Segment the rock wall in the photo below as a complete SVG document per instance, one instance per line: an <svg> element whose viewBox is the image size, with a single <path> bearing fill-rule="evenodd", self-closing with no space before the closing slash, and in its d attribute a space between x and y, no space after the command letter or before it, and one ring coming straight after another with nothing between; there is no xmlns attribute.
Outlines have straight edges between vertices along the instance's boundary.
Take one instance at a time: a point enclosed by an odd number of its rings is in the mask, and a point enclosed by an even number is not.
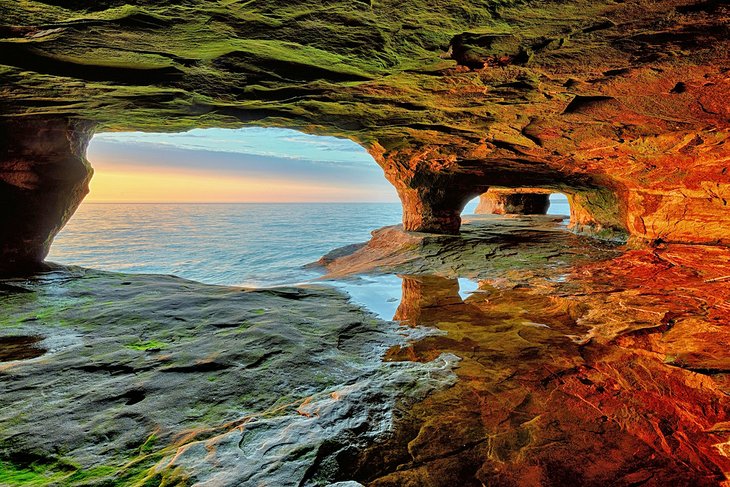
<svg viewBox="0 0 730 487"><path fill-rule="evenodd" d="M0 215L0 272L5 273L35 269L48 254L53 238L72 215L88 191L88 184L93 172L85 156L87 145L93 133L93 124L58 119L44 119L28 118L0 124Z"/></svg>
<svg viewBox="0 0 730 487"><path fill-rule="evenodd" d="M447 152L441 152L432 147L427 147L417 151L408 150L394 155L387 155L381 146L375 146L369 151L376 161L383 167L386 177L396 189L403 206L403 225L406 230L431 233L458 234L461 223L461 213L467 202L487 189L488 185L461 171L456 156Z"/></svg>

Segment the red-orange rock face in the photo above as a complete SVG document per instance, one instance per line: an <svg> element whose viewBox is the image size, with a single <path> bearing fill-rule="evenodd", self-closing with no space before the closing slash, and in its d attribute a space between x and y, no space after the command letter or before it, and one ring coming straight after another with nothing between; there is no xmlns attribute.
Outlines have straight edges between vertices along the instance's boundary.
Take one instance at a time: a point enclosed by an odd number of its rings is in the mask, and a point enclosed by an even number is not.
<svg viewBox="0 0 730 487"><path fill-rule="evenodd" d="M730 237L730 107L717 101L721 98L730 99L730 81L727 74L710 65L700 69L637 69L620 81L607 76L576 84L570 91L575 93L588 88L599 95L575 94L567 105L548 99L523 108L531 115L510 114L508 118L525 121L511 126L496 124L490 128L492 140L483 139L480 144L463 145L460 139L441 137L434 142L444 151L452 143L453 158L448 162L438 151L431 160L418 151L415 156L401 150L377 154L390 179L409 180L402 176L418 166L421 174L435 173L430 180L448 190L471 196L489 186L524 188L544 188L565 193L572 200L574 226L624 231L640 240L728 244ZM442 212L451 202L452 212L457 213L463 200L452 198L441 203ZM476 75L485 82L493 76L486 67ZM418 213L419 209L406 203L406 212ZM509 142L499 141L495 137L506 137L509 133ZM461 181L449 187L445 181Z"/></svg>
<svg viewBox="0 0 730 487"><path fill-rule="evenodd" d="M433 157L433 171L466 177L468 188L491 186L522 188L541 187L567 193L574 205L573 222L574 227L625 231L639 240L728 244L730 240L730 103L730 76L728 72L728 8L712 1L680 6L680 2L655 2L651 6L625 3L604 9L602 18L609 19L585 37L567 39L565 45L538 50L527 64L512 63L499 67L487 62L478 68L472 63L450 72L448 78L452 88L446 98L450 109L474 110L480 99L491 104L489 114L496 120L481 134L474 117L459 128L472 131L472 138L455 130L450 136L410 132L414 140L454 155L452 164L443 164L443 157ZM403 148L385 152L381 164L396 177L408 163L398 162L410 158ZM586 47L580 54L568 46L575 42ZM506 102L511 96L522 96L522 103ZM421 152L416 152L419 166L424 166ZM716 46L712 52L703 50L710 45Z"/></svg>

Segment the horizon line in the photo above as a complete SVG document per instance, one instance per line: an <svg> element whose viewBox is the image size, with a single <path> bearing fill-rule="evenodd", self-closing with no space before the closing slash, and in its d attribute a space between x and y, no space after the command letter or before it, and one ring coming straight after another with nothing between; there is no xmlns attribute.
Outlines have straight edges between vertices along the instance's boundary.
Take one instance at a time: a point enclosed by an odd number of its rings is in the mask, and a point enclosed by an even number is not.
<svg viewBox="0 0 730 487"><path fill-rule="evenodd" d="M402 204L398 201L274 201L270 202L262 201L233 201L229 202L223 201L216 202L216 201L164 201L82 201L81 204L215 204L219 205L230 204Z"/></svg>

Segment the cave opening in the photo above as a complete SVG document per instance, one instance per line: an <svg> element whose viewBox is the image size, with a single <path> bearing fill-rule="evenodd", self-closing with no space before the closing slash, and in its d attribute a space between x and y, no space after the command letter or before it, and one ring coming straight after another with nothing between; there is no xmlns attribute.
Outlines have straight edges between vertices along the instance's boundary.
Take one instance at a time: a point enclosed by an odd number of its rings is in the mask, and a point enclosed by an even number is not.
<svg viewBox="0 0 730 487"><path fill-rule="evenodd" d="M561 193L551 193L549 196L549 206L547 212L548 215L563 215L569 218L571 212L569 199L565 194Z"/></svg>
<svg viewBox="0 0 730 487"><path fill-rule="evenodd" d="M32 118L5 127L5 133L36 133L36 137L6 139L5 154L12 170L4 173L7 189L2 197L8 209L1 223L0 250L5 258L0 270L7 273L24 273L43 268L55 237L85 200L74 222L93 204L294 204L292 211L272 211L273 217L256 219L272 223L277 217L300 218L321 225L316 237L327 244L324 253L342 242L346 244L368 240L372 230L402 221L405 231L454 235L460 233L462 212L469 199L481 194L475 213L547 214L553 189L564 187L570 194L571 228L587 234L622 235L627 228L625 194L593 181L563 181L558 174L522 174L535 184L520 188L491 186L490 180L511 181L508 174L437 169L454 158L398 146L387 147L362 135L369 150L350 139L311 135L288 129L249 127L241 129L199 129L178 133L104 132L94 135L97 126L92 122L57 118ZM176 232L180 239L157 238L168 246L155 262L176 259L197 233L205 234L203 244L220 237L238 248L255 232L225 235L216 228L199 228L194 225L197 217L185 211L170 210L178 219L174 222L157 222L139 215L105 216L97 227L101 242L108 242L112 220L130 231L113 244L121 249L137 243L145 248L139 222L147 220L155 232L177 228L179 222L188 221L193 228ZM302 216L304 204L391 204L388 218L377 217L365 226L367 211L349 206L339 217L326 212ZM50 257L62 263L101 267L98 262L73 261L60 257L58 243ZM231 222L237 217L218 214L210 222ZM197 256L178 260L180 266L205 260ZM153 268L144 271L179 273L179 268ZM331 239L338 230L349 232L347 240ZM280 153L293 145L299 147L299 153ZM251 140L265 141L264 147L253 148ZM76 235L76 241L82 244L92 240ZM278 223L279 227L293 226L291 220ZM209 253L216 253L220 248L207 247ZM504 208L482 209L485 204ZM70 226L60 238L70 235ZM247 130L251 138L241 137Z"/></svg>
<svg viewBox="0 0 730 487"><path fill-rule="evenodd" d="M463 209L462 215L489 214L512 215L550 215L570 217L571 211L570 201L566 194L545 189L527 188L510 189L504 188L493 188L470 200Z"/></svg>
<svg viewBox="0 0 730 487"><path fill-rule="evenodd" d="M263 127L247 127L235 129L195 129L185 132L163 133L139 132L105 132L94 134L85 154L95 171L89 185L90 191L83 201L93 203L299 203L398 202L397 194L384 178L382 171L363 147L349 139L309 134L290 129Z"/></svg>
<svg viewBox="0 0 730 487"><path fill-rule="evenodd" d="M461 213L462 216L472 215L476 214L476 210L480 200L479 196L476 197L468 201Z"/></svg>
<svg viewBox="0 0 730 487"><path fill-rule="evenodd" d="M99 133L88 143L87 158L95 170L88 195L55 239L46 261L112 271L172 274L207 283L257 286L300 282L311 276L300 269L335 248L368 240L372 230L401 221L401 206L394 189L383 176L382 170L362 147L348 139L311 135L288 129L246 128L242 129L201 129L178 133Z"/></svg>

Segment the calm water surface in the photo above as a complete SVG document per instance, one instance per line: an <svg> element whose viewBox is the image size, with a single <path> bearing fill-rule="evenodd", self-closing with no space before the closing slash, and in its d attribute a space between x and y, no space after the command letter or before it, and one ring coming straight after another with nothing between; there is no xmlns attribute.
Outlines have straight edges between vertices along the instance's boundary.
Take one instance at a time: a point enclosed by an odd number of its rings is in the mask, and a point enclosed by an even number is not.
<svg viewBox="0 0 730 487"><path fill-rule="evenodd" d="M99 204L87 203L82 205L56 239L48 259L54 262L119 272L173 274L184 278L211 284L266 286L300 283L319 277L319 273L302 266L315 261L331 250L345 245L367 241L371 231L387 225L398 224L401 219L400 203L254 204ZM567 202L555 197L550 213L567 214ZM476 205L475 200L465 208L465 213L471 213Z"/></svg>
<svg viewBox="0 0 730 487"><path fill-rule="evenodd" d="M400 222L401 215L400 204L379 204L83 204L56 239L48 259L55 262L120 272L172 274L204 283L255 286L298 283L318 277L318 272L302 268L305 264L315 261L334 248L368 240L373 229Z"/></svg>

